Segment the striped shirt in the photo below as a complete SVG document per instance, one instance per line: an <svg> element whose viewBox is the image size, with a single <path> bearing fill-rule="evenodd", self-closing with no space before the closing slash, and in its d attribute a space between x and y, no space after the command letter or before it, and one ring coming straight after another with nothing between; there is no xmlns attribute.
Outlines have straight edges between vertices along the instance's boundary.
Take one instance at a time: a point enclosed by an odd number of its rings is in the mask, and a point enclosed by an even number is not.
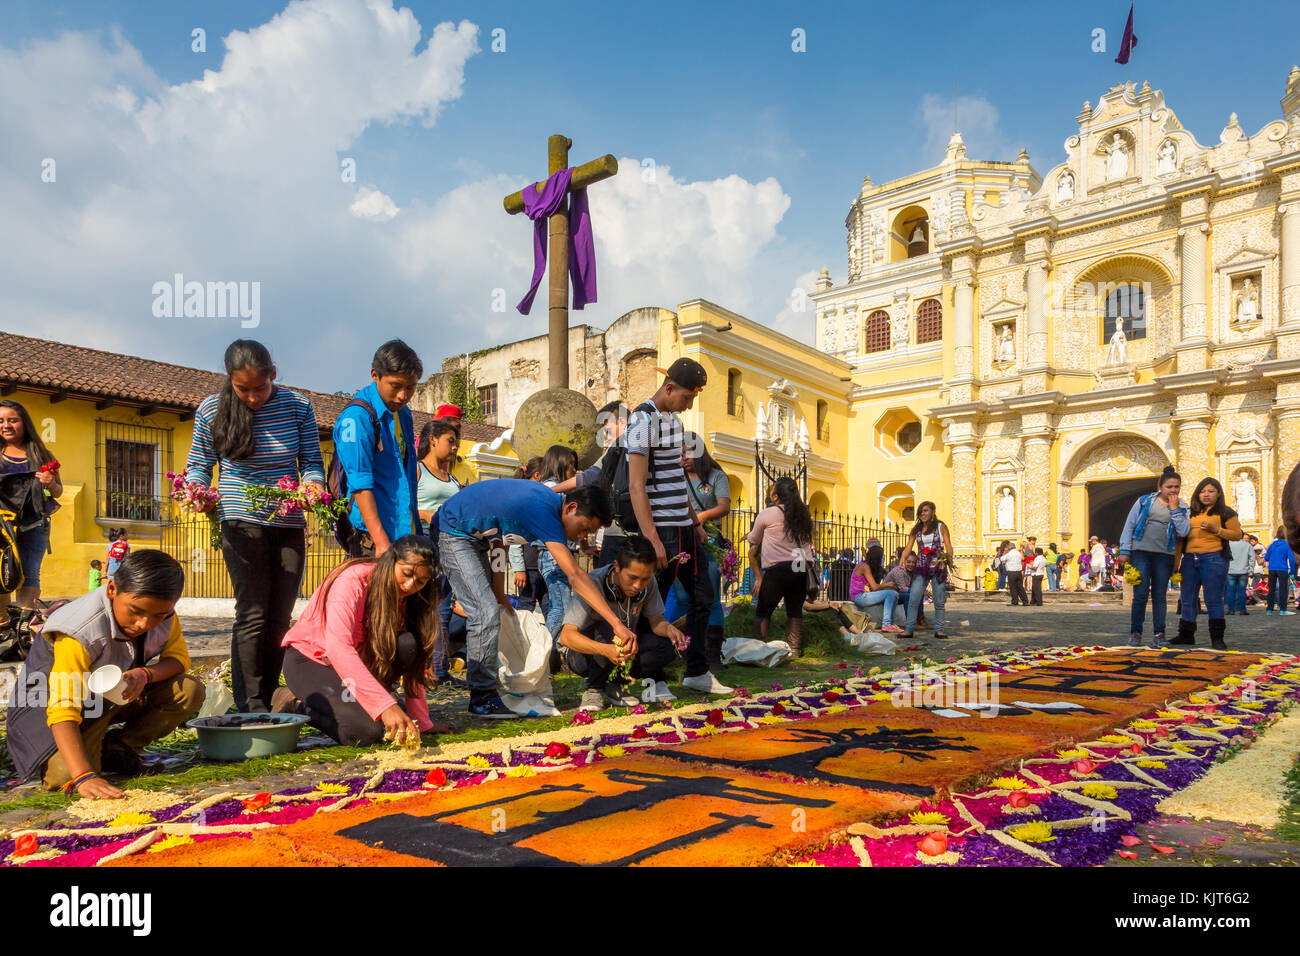
<svg viewBox="0 0 1300 956"><path fill-rule="evenodd" d="M324 484L325 474L317 424L311 403L307 398L277 385L267 403L253 413L254 453L244 460L218 459L214 447L212 423L217 411L219 395L208 396L198 407L195 414L192 442L186 467L187 481L207 485L211 484L214 468L219 466L218 489L223 498L218 506L221 520L237 520L282 527L305 527L304 517L299 512L270 519L267 508L253 510L243 491L248 483L275 486L283 475Z"/></svg>
<svg viewBox="0 0 1300 956"><path fill-rule="evenodd" d="M684 429L680 418L674 413L665 413L656 409L652 412L639 407L630 417L626 434L628 453L651 457L646 488L655 527L689 527L693 524L689 509L686 475L681 463L684 440Z"/></svg>

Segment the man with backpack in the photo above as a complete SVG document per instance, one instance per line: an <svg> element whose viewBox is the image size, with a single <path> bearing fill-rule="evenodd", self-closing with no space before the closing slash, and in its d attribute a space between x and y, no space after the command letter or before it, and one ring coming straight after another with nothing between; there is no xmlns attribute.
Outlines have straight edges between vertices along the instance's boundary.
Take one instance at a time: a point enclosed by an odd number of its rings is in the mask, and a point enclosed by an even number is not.
<svg viewBox="0 0 1300 956"><path fill-rule="evenodd" d="M351 557L381 556L398 537L423 533L416 497L418 481L413 415L407 407L424 369L414 350L397 338L379 347L372 360L372 382L356 394L336 420L333 435L335 449L328 476L329 492L341 498L351 497L350 511L337 523L336 536Z"/></svg>

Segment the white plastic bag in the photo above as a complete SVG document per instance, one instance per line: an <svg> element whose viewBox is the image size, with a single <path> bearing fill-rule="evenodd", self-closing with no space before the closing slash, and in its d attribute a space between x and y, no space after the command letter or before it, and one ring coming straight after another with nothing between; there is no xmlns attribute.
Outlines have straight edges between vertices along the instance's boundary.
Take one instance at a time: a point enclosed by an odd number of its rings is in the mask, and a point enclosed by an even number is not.
<svg viewBox="0 0 1300 956"><path fill-rule="evenodd" d="M786 642L777 640L765 643L754 638L731 638L724 640L721 648L723 664L736 663L755 666L776 667L792 656L792 650Z"/></svg>
<svg viewBox="0 0 1300 956"><path fill-rule="evenodd" d="M204 702L197 716L201 717L218 716L226 714L235 704L233 695L222 679L218 678L204 682L205 696Z"/></svg>
<svg viewBox="0 0 1300 956"><path fill-rule="evenodd" d="M535 611L519 613L509 608L501 608L498 642L498 686L502 702L513 712L525 717L556 716L560 713L553 700L549 669L552 638L543 617Z"/></svg>
<svg viewBox="0 0 1300 956"><path fill-rule="evenodd" d="M853 635L851 644L865 654L891 655L897 652L899 646L879 631L868 631Z"/></svg>

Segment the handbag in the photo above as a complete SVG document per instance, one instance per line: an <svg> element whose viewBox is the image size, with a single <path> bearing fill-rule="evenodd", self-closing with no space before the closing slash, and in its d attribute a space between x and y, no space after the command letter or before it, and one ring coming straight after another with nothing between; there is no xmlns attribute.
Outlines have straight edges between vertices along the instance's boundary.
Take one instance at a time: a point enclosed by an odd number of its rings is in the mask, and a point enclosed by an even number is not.
<svg viewBox="0 0 1300 956"><path fill-rule="evenodd" d="M807 600L811 601L816 599L822 589L822 574L820 561L814 556L810 556L806 562L806 588Z"/></svg>

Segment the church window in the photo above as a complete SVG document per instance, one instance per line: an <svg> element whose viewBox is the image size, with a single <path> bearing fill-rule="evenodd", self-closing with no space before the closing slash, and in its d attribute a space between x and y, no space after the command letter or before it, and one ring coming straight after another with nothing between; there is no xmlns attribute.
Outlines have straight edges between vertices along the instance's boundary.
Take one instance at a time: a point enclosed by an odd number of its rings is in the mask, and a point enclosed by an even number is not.
<svg viewBox="0 0 1300 956"><path fill-rule="evenodd" d="M911 452L920 444L922 436L921 422L914 420L902 426L897 433L896 442L899 448L906 452Z"/></svg>
<svg viewBox="0 0 1300 956"><path fill-rule="evenodd" d="M1147 317L1145 295L1142 286L1136 283L1125 283L1112 289L1106 297L1103 337L1102 341L1107 344L1116 330L1117 319L1122 318L1125 336L1129 340L1145 338L1147 334Z"/></svg>
<svg viewBox="0 0 1300 956"><path fill-rule="evenodd" d="M883 310L878 310L871 313L866 320L864 332L864 352L869 353L887 351L890 347L890 323L888 313Z"/></svg>
<svg viewBox="0 0 1300 956"><path fill-rule="evenodd" d="M917 331L917 343L922 344L940 341L942 337L942 309L940 303L937 299L926 299L919 306L916 319Z"/></svg>
<svg viewBox="0 0 1300 956"><path fill-rule="evenodd" d="M829 403L823 400L819 400L817 404L816 419L817 439L822 442L825 443L830 441L829 419Z"/></svg>
<svg viewBox="0 0 1300 956"><path fill-rule="evenodd" d="M731 416L737 418L743 418L743 402L741 394L741 374L739 370L729 369L727 376L727 413Z"/></svg>

